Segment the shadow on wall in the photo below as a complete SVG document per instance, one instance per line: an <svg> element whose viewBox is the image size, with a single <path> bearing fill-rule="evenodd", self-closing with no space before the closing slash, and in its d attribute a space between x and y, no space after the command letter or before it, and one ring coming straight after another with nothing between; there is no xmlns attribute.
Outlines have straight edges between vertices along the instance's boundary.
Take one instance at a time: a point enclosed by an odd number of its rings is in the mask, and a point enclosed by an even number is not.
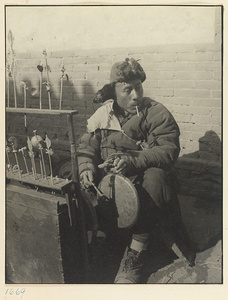
<svg viewBox="0 0 228 300"><path fill-rule="evenodd" d="M183 219L188 229L190 235L197 245L198 249L202 251L211 247L217 243L221 239L222 223L222 179L221 156L221 141L217 134L212 130L206 132L204 136L199 139L199 150L195 152L180 157L176 165L176 169L178 173L179 184L180 188L179 192L179 196Z"/></svg>
<svg viewBox="0 0 228 300"><path fill-rule="evenodd" d="M37 130L37 134L44 138L46 133L51 140L55 155L61 152L60 159L69 156L69 140L66 116L52 116L47 114L41 115L31 115L27 114L26 119L27 126L25 128L25 117L21 114L15 114L7 113L6 122L6 133L7 137L12 135L18 138L19 147L24 147L27 143L27 136L33 137L33 130ZM93 100L95 92L93 85L89 81L83 80L81 86L75 86L73 81L69 77L62 80L62 98L61 109L66 110L78 110L78 114L74 116L75 137L77 141L81 133L85 131L88 117L97 109L94 107ZM45 84L42 85L40 90L40 80L38 75L32 79L28 75L24 75L20 84L17 85L17 107L20 108L24 107L24 100L25 94L21 86L21 82L22 82L26 83L26 107L29 108L40 109L40 92L41 90L42 108L45 109L49 109L49 104L48 93ZM60 78L53 78L51 82L51 109L59 109L60 105L61 85ZM14 99L14 95L11 81L10 98L10 107L15 107ZM47 78L43 74L42 82L45 83Z"/></svg>
<svg viewBox="0 0 228 300"><path fill-rule="evenodd" d="M181 156L178 160L175 166L178 173L179 180L180 186L180 194L193 196L198 198L202 198L212 200L217 203L221 201L221 186L222 182L221 167L221 142L219 136L213 131L211 130L206 132L204 136L199 139L199 150L195 152Z"/></svg>

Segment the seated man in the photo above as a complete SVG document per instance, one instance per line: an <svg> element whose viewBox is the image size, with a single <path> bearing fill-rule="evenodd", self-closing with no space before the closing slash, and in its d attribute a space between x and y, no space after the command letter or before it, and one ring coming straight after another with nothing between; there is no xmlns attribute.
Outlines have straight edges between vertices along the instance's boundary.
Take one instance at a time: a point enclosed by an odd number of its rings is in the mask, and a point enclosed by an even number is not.
<svg viewBox="0 0 228 300"><path fill-rule="evenodd" d="M113 98L105 102L88 120L87 132L82 136L79 146L79 172L82 185L87 188L94 182L100 182L100 169L109 167L112 172L130 177L137 174L142 187L147 196L141 197L141 208L138 220L132 229L132 240L123 257L118 274L115 279L115 283L140 283L143 267L145 262L147 246L150 235L157 224L167 224L163 227L164 235L166 230L174 234L174 241L187 259L190 265L194 265L195 255L181 220L179 205L173 182L172 168L179 155L179 128L170 112L161 104L149 98L143 96L143 89L142 84L146 78L146 74L140 64L132 58L114 64L111 70L110 83L104 87ZM100 93L100 101L106 100L104 93ZM114 152L119 155L113 156Z"/></svg>

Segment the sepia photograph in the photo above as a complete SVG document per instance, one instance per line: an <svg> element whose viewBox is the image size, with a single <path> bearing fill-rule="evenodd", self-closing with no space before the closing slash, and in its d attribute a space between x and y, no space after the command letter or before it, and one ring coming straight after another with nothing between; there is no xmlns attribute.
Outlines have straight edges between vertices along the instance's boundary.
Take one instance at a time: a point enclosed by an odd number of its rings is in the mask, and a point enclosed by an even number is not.
<svg viewBox="0 0 228 300"><path fill-rule="evenodd" d="M223 170L222 166L223 52L223 5L121 5L117 4L39 5L16 5L6 4L4 8L5 24L5 137L5 231L5 273L6 295L20 287L17 295L26 298L26 284L116 285L143 284L154 286L194 284L223 284Z"/></svg>

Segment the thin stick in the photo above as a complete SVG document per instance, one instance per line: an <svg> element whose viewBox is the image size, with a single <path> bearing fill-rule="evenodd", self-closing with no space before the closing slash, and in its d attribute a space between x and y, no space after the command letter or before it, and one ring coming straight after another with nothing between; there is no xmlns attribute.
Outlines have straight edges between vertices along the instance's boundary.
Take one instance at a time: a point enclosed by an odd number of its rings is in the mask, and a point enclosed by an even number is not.
<svg viewBox="0 0 228 300"><path fill-rule="evenodd" d="M8 72L7 81L7 105L9 108L9 104L10 98L9 92L10 88L9 90L10 84L10 79L9 74Z"/></svg>
<svg viewBox="0 0 228 300"><path fill-rule="evenodd" d="M10 43L10 47L11 51L12 62L13 70L11 68L12 72L13 85L14 91L14 96L15 104L15 108L17 108L17 102L16 91L16 87L15 70L15 60L14 58L15 54L13 48L13 43L14 39L11 31L10 29L8 36L8 39Z"/></svg>
<svg viewBox="0 0 228 300"><path fill-rule="evenodd" d="M96 186L92 181L91 184L94 188L100 197L104 196L104 195Z"/></svg>
<svg viewBox="0 0 228 300"><path fill-rule="evenodd" d="M44 50L43 53L45 57L46 70L47 82L48 93L49 103L49 108L51 111L51 104L50 89L50 85L48 71L47 56L46 50Z"/></svg>
<svg viewBox="0 0 228 300"><path fill-rule="evenodd" d="M37 174L35 162L34 155L34 153L31 158L33 166L34 172L34 178L37 179Z"/></svg>
<svg viewBox="0 0 228 300"><path fill-rule="evenodd" d="M63 86L63 80L65 69L62 61L61 67L61 71L62 73L60 81L60 99L59 108L61 111L62 105L62 100Z"/></svg>
<svg viewBox="0 0 228 300"><path fill-rule="evenodd" d="M33 154L31 157L32 171L32 172L34 176L35 181L37 179L36 170L35 162Z"/></svg>
<svg viewBox="0 0 228 300"><path fill-rule="evenodd" d="M32 168L32 172L34 176L35 181L36 179L36 169L34 157L34 152L32 150L32 145L31 141L29 137L27 137L27 143L29 151L29 153L31 160Z"/></svg>
<svg viewBox="0 0 228 300"><path fill-rule="evenodd" d="M139 116L138 105L137 107L136 105L136 110L138 118Z"/></svg>
<svg viewBox="0 0 228 300"><path fill-rule="evenodd" d="M23 153L23 157L26 169L27 174L29 174L29 172L26 160L24 155Z"/></svg>
<svg viewBox="0 0 228 300"><path fill-rule="evenodd" d="M29 174L29 172L26 160L24 153L24 151L26 148L27 147L22 147L24 148L19 149L19 152L22 152L22 154L24 161L26 169L27 174Z"/></svg>
<svg viewBox="0 0 228 300"><path fill-rule="evenodd" d="M41 159L43 167L44 174L45 178L47 178L45 165L44 160L42 149L41 147L40 151L41 155Z"/></svg>
<svg viewBox="0 0 228 300"><path fill-rule="evenodd" d="M15 154L16 163L18 168L20 178L21 176L22 178L21 173L21 172L17 156L17 148L16 150L17 146L17 142L16 138L12 137L10 137L9 140L11 143L12 148L12 152Z"/></svg>
<svg viewBox="0 0 228 300"><path fill-rule="evenodd" d="M47 135L46 133L46 135L45 141L47 148L46 153L48 154L49 160L50 169L51 175L51 180L52 184L54 184L53 179L52 163L51 162L51 152L53 153L51 149L50 150L51 144L51 142Z"/></svg>
<svg viewBox="0 0 228 300"><path fill-rule="evenodd" d="M16 150L12 151L14 152L17 165L18 166L19 176L22 177L21 174L21 170L20 169L18 160Z"/></svg>
<svg viewBox="0 0 228 300"><path fill-rule="evenodd" d="M51 156L48 152L49 161L51 176L51 180L52 184L54 184L53 180L53 176L52 165L51 160Z"/></svg>
<svg viewBox="0 0 228 300"><path fill-rule="evenodd" d="M50 91L48 91L49 105L49 109L51 110L52 109L51 106L51 102Z"/></svg>
<svg viewBox="0 0 228 300"><path fill-rule="evenodd" d="M44 175L43 171L42 162L41 160L41 156L40 158L40 166L41 176L43 179L43 173Z"/></svg>
<svg viewBox="0 0 228 300"><path fill-rule="evenodd" d="M40 109L42 109L42 72L40 72Z"/></svg>
<svg viewBox="0 0 228 300"><path fill-rule="evenodd" d="M8 151L6 149L6 154L9 167L12 173L12 168L11 163L9 157Z"/></svg>
<svg viewBox="0 0 228 300"><path fill-rule="evenodd" d="M24 107L25 109L27 105L26 94L26 83L24 83ZM25 113L24 117L25 127L27 127L27 117Z"/></svg>
<svg viewBox="0 0 228 300"><path fill-rule="evenodd" d="M33 166L33 165L32 163L32 168L31 166L33 177L34 175L34 180L35 178L35 174Z"/></svg>
<svg viewBox="0 0 228 300"><path fill-rule="evenodd" d="M17 108L17 104L16 89L15 75L15 71L13 71L13 81L14 93L15 107L16 108Z"/></svg>
<svg viewBox="0 0 228 300"><path fill-rule="evenodd" d="M62 104L62 97L63 83L63 77L61 77L60 86L60 97L59 110L61 110Z"/></svg>

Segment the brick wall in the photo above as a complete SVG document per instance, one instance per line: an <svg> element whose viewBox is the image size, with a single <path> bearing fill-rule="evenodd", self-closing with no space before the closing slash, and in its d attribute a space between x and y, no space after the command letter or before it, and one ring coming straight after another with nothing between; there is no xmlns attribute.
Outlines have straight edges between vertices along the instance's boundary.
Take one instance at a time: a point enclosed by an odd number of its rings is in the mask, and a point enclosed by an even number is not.
<svg viewBox="0 0 228 300"><path fill-rule="evenodd" d="M139 60L147 75L147 79L144 84L144 94L162 103L171 111L179 125L181 132L181 151L177 169L180 177L181 193L202 196L202 190L208 191L209 187L213 189L216 195L221 194L221 167L220 163L221 141L221 19L220 12L216 12L214 43L206 44L157 45L148 47L82 50L66 51L62 52L58 51L47 53L51 89L52 109L58 109L59 105L60 90L61 64L64 64L68 78L64 77L63 84L63 100L62 109L77 109L79 113L74 119L76 139L85 131L87 118L99 107L92 101L96 91L109 81L110 68L114 62L122 60L129 56ZM6 130L8 135L17 135L21 144L25 143L26 134L32 136L32 130L36 129L41 136L46 132L58 151L59 158L63 157L64 151L69 151L67 126L65 117L27 116L27 133L24 127L24 117L18 114L13 115L7 114L7 121ZM43 48L35 53L16 53L16 78L18 107L23 107L23 96L21 81L26 82L28 87L27 94L27 107L39 108L39 79L40 73L37 68L38 63L45 65L44 58L42 54ZM43 107L48 109L48 99L44 84L42 90ZM12 77L10 80L10 106L14 108L14 98ZM44 69L42 81L46 82L46 73ZM6 104L8 100L6 92ZM211 192L206 195L212 196ZM201 177L200 173L206 175ZM210 184L212 179L214 185Z"/></svg>

